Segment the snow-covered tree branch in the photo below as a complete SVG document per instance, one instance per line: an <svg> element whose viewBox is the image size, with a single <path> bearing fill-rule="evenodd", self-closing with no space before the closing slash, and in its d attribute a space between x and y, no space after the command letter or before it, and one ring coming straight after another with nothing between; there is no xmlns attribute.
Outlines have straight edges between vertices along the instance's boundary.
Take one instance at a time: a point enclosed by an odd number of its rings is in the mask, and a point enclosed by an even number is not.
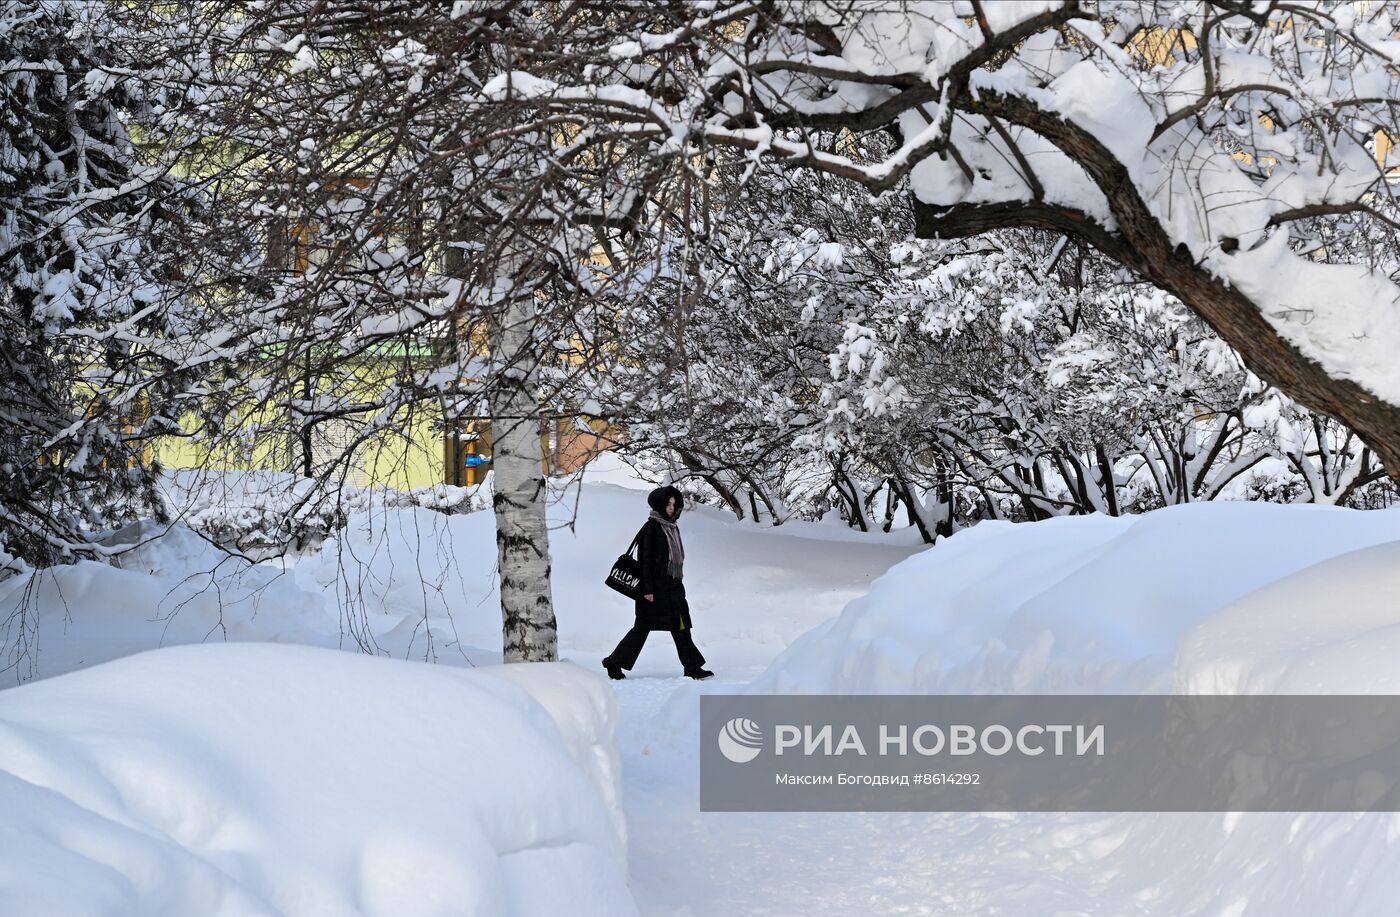
<svg viewBox="0 0 1400 917"><path fill-rule="evenodd" d="M1392 469L1400 468L1400 383L1392 356L1400 339L1400 308L1393 280L1395 228L1386 154L1394 118L1397 11L1390 5L1103 2L885 2L660 6L620 13L609 24L622 35L581 81L569 82L514 68L497 82L525 86L533 102L556 118L581 117L628 125L629 137L692 154L719 147L790 168L814 168L855 181L873 193L908 186L922 235L952 238L1017 226L1051 230L1090 244L1188 305L1243 355L1250 368L1306 405L1353 426ZM873 161L849 155L842 139L868 131L887 131L897 142ZM582 14L566 24L570 53L596 52L602 38Z"/></svg>

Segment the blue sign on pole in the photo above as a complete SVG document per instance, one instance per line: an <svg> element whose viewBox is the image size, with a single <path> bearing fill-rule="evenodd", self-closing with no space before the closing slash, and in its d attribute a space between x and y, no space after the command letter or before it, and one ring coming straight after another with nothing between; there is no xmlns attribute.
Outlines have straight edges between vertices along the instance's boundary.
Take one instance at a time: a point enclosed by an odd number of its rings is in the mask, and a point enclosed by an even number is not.
<svg viewBox="0 0 1400 917"><path fill-rule="evenodd" d="M472 454L464 456L463 460L465 467L475 467L492 462L490 456L477 455Z"/></svg>

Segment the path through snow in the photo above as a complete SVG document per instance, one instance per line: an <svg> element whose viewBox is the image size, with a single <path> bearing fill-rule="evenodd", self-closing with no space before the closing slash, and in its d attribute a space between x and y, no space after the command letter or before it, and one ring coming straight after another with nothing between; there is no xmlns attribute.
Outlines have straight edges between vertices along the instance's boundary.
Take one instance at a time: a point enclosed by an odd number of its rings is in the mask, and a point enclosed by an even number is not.
<svg viewBox="0 0 1400 917"><path fill-rule="evenodd" d="M619 736L629 841L631 886L643 917L825 916L842 917L855 913L925 915L957 913L1022 913L1033 903L1037 912L1082 913L1083 890L1044 871L1044 859L1007 849L1006 862L993 869L983 858L998 847L997 832L1007 832L1006 845L1025 839L1023 821L1013 836L1005 818L935 813L700 813L696 750L690 730L674 731L675 712L698 703L700 687L675 674L670 641L657 633L633 676L614 684L621 709ZM705 682L706 692L743 684L765 667L746 646L747 667L734 671L713 663L728 678ZM696 620L700 644L713 660L729 655L724 646L706 645L702 620ZM1019 863L1023 872L1019 882L1007 874Z"/></svg>
<svg viewBox="0 0 1400 917"><path fill-rule="evenodd" d="M631 887L643 917L815 917L873 913L894 915L1005 914L1085 914L1085 883L1105 879L1093 870L1072 870L1114 843L1098 835L1097 816L1015 816L930 813L701 813L698 798L698 767L692 734L675 735L668 709L698 702L699 690L685 679L643 672L615 685L622 712L618 739L623 765L624 805L628 823ZM726 683L708 682L705 690L724 691ZM1037 847L1024 847L1031 836L1044 842Z"/></svg>
<svg viewBox="0 0 1400 917"><path fill-rule="evenodd" d="M669 636L654 633L632 675L614 684L622 712L618 738L622 761L632 889L644 917L695 917L747 915L845 915L864 912L917 915L977 910L992 892L972 862L932 864L932 850L957 851L943 835L956 828L942 815L877 813L700 813L698 798L698 767L692 729L683 715L678 728L673 712L698 704L700 686L681 677ZM727 524L722 535L704 518L689 520L698 564L704 564L688 587L696 613L696 639L719 677L705 683L705 691L721 691L755 677L787 645L788 640L832 616L888 568L919 548L912 545L856 543L839 530L803 525L758 532ZM597 667L593 654L566 651L578 664ZM742 623L743 605L747 605L754 619Z"/></svg>

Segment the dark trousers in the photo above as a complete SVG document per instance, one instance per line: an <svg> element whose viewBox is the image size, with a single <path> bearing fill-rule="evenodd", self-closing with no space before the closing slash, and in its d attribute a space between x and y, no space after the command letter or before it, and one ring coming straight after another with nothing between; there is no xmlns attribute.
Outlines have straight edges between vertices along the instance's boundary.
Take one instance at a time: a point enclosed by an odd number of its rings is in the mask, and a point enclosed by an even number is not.
<svg viewBox="0 0 1400 917"><path fill-rule="evenodd" d="M636 662L650 631L645 625L634 625L624 636L608 658L623 669L630 670ZM701 668L706 660L694 642L689 629L671 631L679 659L686 671Z"/></svg>

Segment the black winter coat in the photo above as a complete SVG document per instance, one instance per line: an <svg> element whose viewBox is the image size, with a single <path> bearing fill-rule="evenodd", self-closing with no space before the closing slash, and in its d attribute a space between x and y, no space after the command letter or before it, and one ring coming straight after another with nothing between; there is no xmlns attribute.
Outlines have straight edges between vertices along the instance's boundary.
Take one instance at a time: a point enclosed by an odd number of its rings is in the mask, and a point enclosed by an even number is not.
<svg viewBox="0 0 1400 917"><path fill-rule="evenodd" d="M635 603L636 624L653 631L690 630L692 625L683 581L667 575L669 552L668 541L661 525L650 518L641 529L637 555L641 568L641 595L654 595L653 603L639 597ZM660 512L664 512L665 500L675 489L667 487L654 490L647 501ZM681 504L679 493L675 492L678 508ZM653 500L660 493L659 504Z"/></svg>

